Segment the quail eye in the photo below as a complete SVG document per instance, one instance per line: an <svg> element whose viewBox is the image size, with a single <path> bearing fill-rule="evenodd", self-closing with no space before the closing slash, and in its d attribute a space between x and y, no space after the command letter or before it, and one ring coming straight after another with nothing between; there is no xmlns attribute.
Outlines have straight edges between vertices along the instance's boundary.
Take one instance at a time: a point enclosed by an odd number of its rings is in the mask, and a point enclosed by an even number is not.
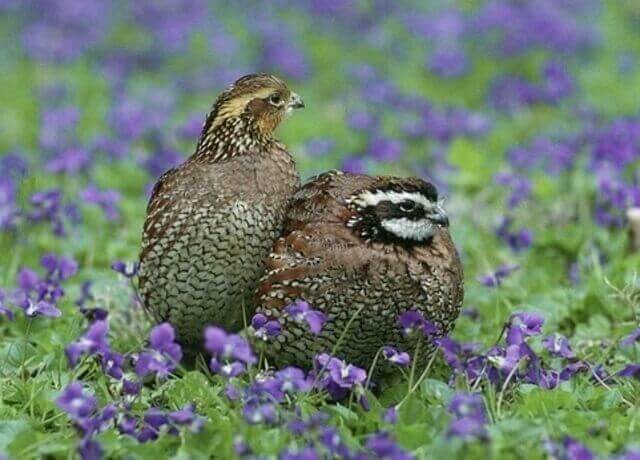
<svg viewBox="0 0 640 460"><path fill-rule="evenodd" d="M410 212L414 211L416 207L416 203L413 201L408 200L401 202L399 205L400 210L404 212Z"/></svg>
<svg viewBox="0 0 640 460"><path fill-rule="evenodd" d="M282 99L280 95L278 94L274 94L270 96L269 101L274 105L279 105L282 103Z"/></svg>

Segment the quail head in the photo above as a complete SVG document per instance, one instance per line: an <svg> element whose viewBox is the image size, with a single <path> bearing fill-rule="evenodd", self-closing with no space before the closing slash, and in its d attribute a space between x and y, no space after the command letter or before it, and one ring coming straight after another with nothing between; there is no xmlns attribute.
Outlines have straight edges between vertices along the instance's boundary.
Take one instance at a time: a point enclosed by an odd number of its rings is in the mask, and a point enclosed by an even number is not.
<svg viewBox="0 0 640 460"><path fill-rule="evenodd" d="M448 231L448 219L438 200L437 191L433 185L417 178L377 177L336 172L329 172L313 178L296 193L286 219L282 238L277 241L267 260L267 272L257 289L257 312L281 322L282 332L264 344L269 361L279 366L292 364L309 368L315 355L325 351L367 369L381 348L388 345L413 354L420 337L402 335L398 322L399 315L415 309L442 334L450 332L459 313L463 298L463 274L460 259ZM315 335L303 324L298 323L287 306L301 298L328 318L319 334ZM419 361L423 366L430 344L422 345ZM378 364L376 374L389 372Z"/></svg>
<svg viewBox="0 0 640 460"><path fill-rule="evenodd" d="M252 295L264 270L264 260L280 233L286 208L299 183L294 161L283 145L274 138L274 130L293 109L304 107L302 99L275 76L264 74L253 74L242 77L218 97L206 119L194 154L182 164L161 176L153 189L144 224L140 257L139 288L145 307L156 321L169 321L176 330L179 341L188 348L197 349L202 342L203 330L207 324L214 324L232 331L242 328L244 315L252 315Z"/></svg>

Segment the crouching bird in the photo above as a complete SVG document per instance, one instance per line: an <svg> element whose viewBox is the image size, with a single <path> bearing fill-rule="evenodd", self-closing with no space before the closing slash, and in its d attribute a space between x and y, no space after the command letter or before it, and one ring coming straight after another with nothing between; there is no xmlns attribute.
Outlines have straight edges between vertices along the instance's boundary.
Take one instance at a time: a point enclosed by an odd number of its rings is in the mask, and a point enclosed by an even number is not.
<svg viewBox="0 0 640 460"><path fill-rule="evenodd" d="M252 296L264 271L264 260L281 231L287 205L300 184L294 161L283 144L274 138L274 130L293 109L304 107L302 99L275 76L264 74L251 74L239 79L218 97L206 119L194 154L183 163L162 175L153 188L143 229L139 277L139 289L145 307L157 322L167 321L174 326L179 341L188 349L198 349L203 342L203 332L206 325L213 324L233 332L244 326L243 315L252 315Z"/></svg>
<svg viewBox="0 0 640 460"><path fill-rule="evenodd" d="M267 341L264 346L269 361L277 366L292 365L309 368L318 353L329 353L365 369L370 367L377 353L386 345L414 354L419 337L403 334L398 317L407 312L430 322L436 335L449 333L458 315L463 299L463 271L459 257L448 230L449 221L438 200L436 187L418 178L379 177L342 173L333 171L313 178L295 194L286 219L282 236L276 243L267 260L267 272L256 292L257 312L281 323L281 332ZM328 320L316 336L288 305L300 299L306 301L313 309L321 311ZM422 347L420 362L424 364L430 344ZM376 374L384 360L380 358Z"/></svg>

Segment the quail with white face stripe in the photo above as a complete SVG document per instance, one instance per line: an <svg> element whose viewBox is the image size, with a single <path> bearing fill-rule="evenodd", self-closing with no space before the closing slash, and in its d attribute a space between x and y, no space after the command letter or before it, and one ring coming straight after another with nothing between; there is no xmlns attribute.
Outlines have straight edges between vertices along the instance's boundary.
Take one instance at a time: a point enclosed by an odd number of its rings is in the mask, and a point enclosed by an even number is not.
<svg viewBox="0 0 640 460"><path fill-rule="evenodd" d="M418 178L380 177L335 172L329 172L313 178L295 194L285 220L283 235L276 243L266 262L267 273L259 285L256 297L257 311L282 323L282 334L263 344L268 359L277 365L293 365L309 368L315 355L324 352L334 354L360 367L369 368L381 347L388 345L413 353L418 339L403 337L398 326L397 317L408 310L416 309L437 326L442 335L450 332L460 311L463 298L463 274L461 262L448 230L449 221L433 185ZM288 315L285 306L298 299L303 299L326 315L328 320L319 335L315 335ZM430 345L425 343L418 358L420 366L424 364ZM376 373L385 373L389 370L378 360Z"/></svg>

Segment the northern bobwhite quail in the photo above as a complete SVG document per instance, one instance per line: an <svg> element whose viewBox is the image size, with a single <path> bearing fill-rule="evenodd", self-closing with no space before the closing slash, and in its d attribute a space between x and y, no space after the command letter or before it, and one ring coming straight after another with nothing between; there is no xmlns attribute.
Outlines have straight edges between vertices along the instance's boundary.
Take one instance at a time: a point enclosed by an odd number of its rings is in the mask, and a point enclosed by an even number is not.
<svg viewBox="0 0 640 460"><path fill-rule="evenodd" d="M445 335L451 330L459 313L463 299L463 271L457 251L448 231L448 218L438 202L437 191L433 185L417 178L375 177L333 171L313 178L295 194L284 225L283 235L276 243L266 262L267 272L256 292L257 312L280 321L283 331L265 344L268 359L278 365L295 365L309 369L315 355L322 352L332 353L350 320L352 321L334 354L355 365L368 369L380 347L390 345L412 353L419 339L402 337L397 316L409 310L417 309ZM313 335L305 325L296 323L284 307L298 299L304 299L315 309L323 312L328 319L319 335ZM423 346L420 361L424 364L427 352Z"/></svg>
<svg viewBox="0 0 640 460"><path fill-rule="evenodd" d="M274 138L273 131L293 109L304 107L303 100L278 78L265 74L252 74L240 78L228 89L220 94L207 117L194 154L182 164L161 176L153 190L144 224L140 257L139 288L145 307L157 321L168 321L175 327L178 339L186 348L197 349L203 340L203 330L207 324L214 324L231 331L240 329L244 325L243 314L252 315L252 296L264 269L264 260L281 231L287 205L300 184L294 161L283 145Z"/></svg>

